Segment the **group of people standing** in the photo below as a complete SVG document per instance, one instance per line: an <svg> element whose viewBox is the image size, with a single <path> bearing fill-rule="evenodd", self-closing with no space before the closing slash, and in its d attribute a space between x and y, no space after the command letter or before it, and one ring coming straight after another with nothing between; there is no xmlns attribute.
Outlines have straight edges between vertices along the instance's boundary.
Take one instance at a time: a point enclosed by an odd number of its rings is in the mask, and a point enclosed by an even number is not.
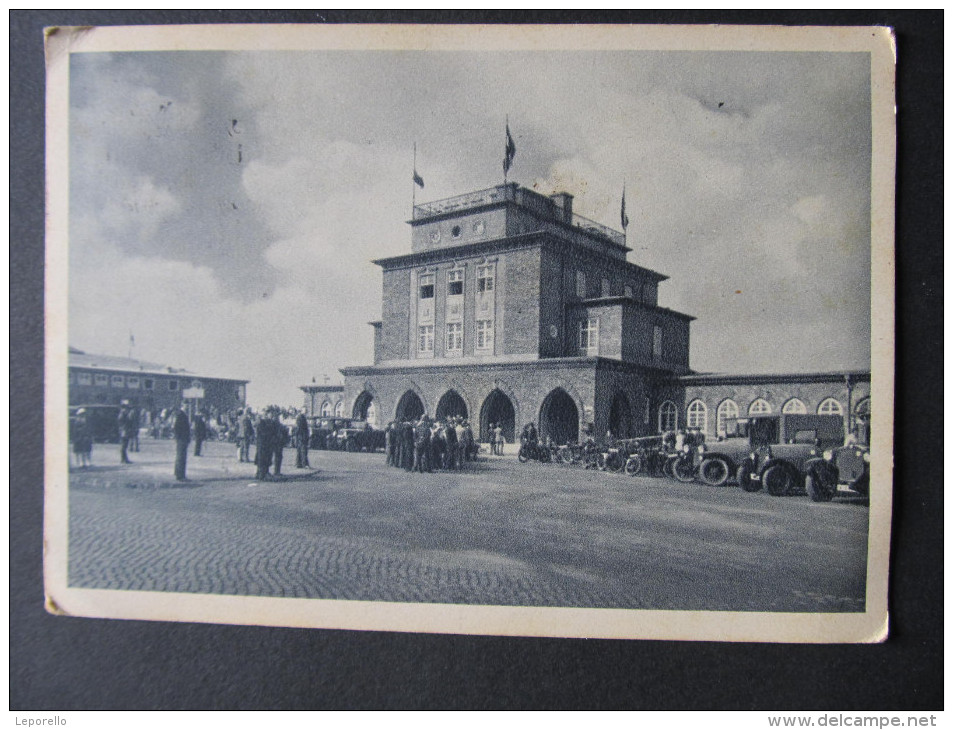
<svg viewBox="0 0 953 730"><path fill-rule="evenodd" d="M433 421L425 414L418 421L390 422L385 431L385 449L387 465L401 468L406 471L431 472L436 468L452 470L462 468L466 462L475 460L478 449L469 423L460 416L450 417L442 421Z"/></svg>
<svg viewBox="0 0 953 730"><path fill-rule="evenodd" d="M238 461L257 464L256 478L263 481L273 478L270 469L274 465L274 476L281 476L284 448L290 444L296 447L296 468L310 468L308 453L310 433L307 418L303 412L298 413L293 430L281 421L281 410L275 406L269 406L256 418L250 408L244 410L240 415L240 425L237 438ZM255 457L250 458L250 453L252 442L256 447Z"/></svg>

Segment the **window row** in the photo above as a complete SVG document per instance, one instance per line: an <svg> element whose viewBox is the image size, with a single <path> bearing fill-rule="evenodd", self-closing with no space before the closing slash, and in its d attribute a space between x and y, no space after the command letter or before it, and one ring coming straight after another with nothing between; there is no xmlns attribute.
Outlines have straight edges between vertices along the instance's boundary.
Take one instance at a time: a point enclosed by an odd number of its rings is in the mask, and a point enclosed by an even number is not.
<svg viewBox="0 0 953 730"><path fill-rule="evenodd" d="M343 417L344 413L344 403L342 399L338 401L332 406L330 401L326 400L322 405L320 411L320 415L323 417Z"/></svg>
<svg viewBox="0 0 953 730"><path fill-rule="evenodd" d="M578 350L580 355L594 356L599 354L599 317L582 319L579 323L578 340ZM662 361L663 327L654 324L652 342L652 360L657 361Z"/></svg>
<svg viewBox="0 0 953 730"><path fill-rule="evenodd" d="M452 353L461 353L463 349L463 323L446 323L445 328L445 351ZM493 346L494 328L494 320L477 320L476 325L476 341L475 346L477 350L492 350ZM434 325L420 325L418 329L418 337L417 348L419 353L432 353L434 349Z"/></svg>
<svg viewBox="0 0 953 730"><path fill-rule="evenodd" d="M708 408L703 401L696 399L689 404L686 410L686 428L707 430L707 422ZM719 405L716 412L716 433L725 433L727 420L739 418L740 412L738 404L733 399L725 399ZM676 405L670 401L666 401L659 408L659 430L663 432L676 429L678 425L678 413ZM843 408L840 402L834 398L829 397L822 400L817 409L817 414L843 415ZM772 407L765 399L758 397L748 407L747 415L760 415L773 413ZM807 408L804 402L797 398L791 398L782 405L782 413L791 414L807 414Z"/></svg>
<svg viewBox="0 0 953 730"><path fill-rule="evenodd" d="M587 278L585 272L578 270L576 272L576 296L581 299L589 298ZM600 297L605 298L612 296L613 286L609 278L603 277L600 282ZM634 298L635 291L632 284L623 284L623 295L627 298ZM639 299L642 299L644 292L644 284L639 289Z"/></svg>
<svg viewBox="0 0 953 730"><path fill-rule="evenodd" d="M68 384L93 385L100 387L152 390L156 389L156 380L152 378L140 378L140 376L82 372L75 373L71 371L68 374ZM170 391L179 391L180 383L176 378L165 381L165 387ZM191 382L192 388L201 388L203 383L197 379ZM188 382L182 387L189 387Z"/></svg>
<svg viewBox="0 0 953 730"><path fill-rule="evenodd" d="M489 264L476 266L476 290L481 293L492 292L495 286L495 265ZM464 292L464 269L451 269L447 274L447 296L462 296ZM429 273L418 275L418 296L422 300L435 298L436 274Z"/></svg>

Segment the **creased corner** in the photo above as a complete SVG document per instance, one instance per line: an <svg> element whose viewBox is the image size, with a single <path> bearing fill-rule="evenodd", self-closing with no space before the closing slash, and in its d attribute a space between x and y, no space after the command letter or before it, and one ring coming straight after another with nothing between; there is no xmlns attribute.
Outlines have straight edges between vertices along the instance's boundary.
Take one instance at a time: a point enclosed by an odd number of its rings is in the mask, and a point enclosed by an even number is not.
<svg viewBox="0 0 953 730"><path fill-rule="evenodd" d="M86 36L93 30L93 26L51 26L44 28L44 50L47 67L51 66L61 57L68 54L69 50L82 38Z"/></svg>
<svg viewBox="0 0 953 730"><path fill-rule="evenodd" d="M59 606L53 597L47 594L45 598L45 608L48 613L61 616L69 616L70 614Z"/></svg>

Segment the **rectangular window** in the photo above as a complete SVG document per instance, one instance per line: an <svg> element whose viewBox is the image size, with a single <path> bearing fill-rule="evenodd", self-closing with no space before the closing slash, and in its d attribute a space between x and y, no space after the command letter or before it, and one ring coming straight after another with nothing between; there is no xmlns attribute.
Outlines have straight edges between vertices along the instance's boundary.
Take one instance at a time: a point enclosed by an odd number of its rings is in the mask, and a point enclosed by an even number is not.
<svg viewBox="0 0 953 730"><path fill-rule="evenodd" d="M95 385L100 386L104 386L108 385L108 377L104 374L98 373L94 375Z"/></svg>
<svg viewBox="0 0 953 730"><path fill-rule="evenodd" d="M493 348L493 320L481 320L476 322L477 332L476 348L480 350L489 350Z"/></svg>
<svg viewBox="0 0 953 730"><path fill-rule="evenodd" d="M603 278L601 282L601 297L605 298L610 296L610 282L608 278Z"/></svg>
<svg viewBox="0 0 953 730"><path fill-rule="evenodd" d="M662 360L662 326L655 325L653 329L653 334L652 355L654 360Z"/></svg>
<svg viewBox="0 0 953 730"><path fill-rule="evenodd" d="M482 265L477 267L477 290L480 292L489 292L494 290L494 268L492 264L490 265Z"/></svg>
<svg viewBox="0 0 953 730"><path fill-rule="evenodd" d="M90 385L92 381L91 374L87 372L80 372L77 376L78 380L78 384L83 385Z"/></svg>
<svg viewBox="0 0 953 730"><path fill-rule="evenodd" d="M420 299L434 299L434 286L435 278L433 274L422 274L419 278L419 295Z"/></svg>
<svg viewBox="0 0 953 730"><path fill-rule="evenodd" d="M150 378L146 378L143 382L143 389L148 390L153 390L154 386L154 380Z"/></svg>
<svg viewBox="0 0 953 730"><path fill-rule="evenodd" d="M463 341L462 323L448 323L446 326L446 351L462 351Z"/></svg>
<svg viewBox="0 0 953 730"><path fill-rule="evenodd" d="M584 272L580 271L576 271L576 293L579 298L585 299L587 295L586 277Z"/></svg>
<svg viewBox="0 0 953 730"><path fill-rule="evenodd" d="M598 355L599 334L598 329L598 318L588 318L580 321L579 338L579 349L581 354L590 355Z"/></svg>
<svg viewBox="0 0 953 730"><path fill-rule="evenodd" d="M125 381L124 376L120 375L113 375L111 379L111 383L112 387L120 388L124 387Z"/></svg>
<svg viewBox="0 0 953 730"><path fill-rule="evenodd" d="M133 389L138 389L140 385L139 377L135 376L127 376L126 381L126 387Z"/></svg>
<svg viewBox="0 0 953 730"><path fill-rule="evenodd" d="M419 327L418 338L418 351L423 353L426 352L433 352L434 346L434 325L425 325Z"/></svg>
<svg viewBox="0 0 953 730"><path fill-rule="evenodd" d="M168 381L168 387L169 391L174 391L178 390L178 384L177 380L173 379L173 380Z"/></svg>
<svg viewBox="0 0 953 730"><path fill-rule="evenodd" d="M453 270L448 272L448 295L451 296L463 295L463 289L464 271L460 269L458 270Z"/></svg>

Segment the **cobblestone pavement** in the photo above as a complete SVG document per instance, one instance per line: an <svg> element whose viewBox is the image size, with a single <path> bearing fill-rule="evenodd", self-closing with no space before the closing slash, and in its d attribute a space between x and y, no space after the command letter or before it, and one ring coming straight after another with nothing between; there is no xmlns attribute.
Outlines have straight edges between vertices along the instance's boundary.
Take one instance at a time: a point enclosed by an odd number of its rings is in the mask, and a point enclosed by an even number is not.
<svg viewBox="0 0 953 730"><path fill-rule="evenodd" d="M145 441L129 467L118 464L118 447L96 445L95 467L70 473L69 583L77 587L266 596L479 604L772 611L861 611L864 607L868 507L848 500L816 505L805 497L777 498L732 487L718 488L532 463L521 465L513 457L485 457L464 473L410 474L384 466L384 455L311 451L312 470L295 470L293 450L287 449L281 481L255 482L253 465L236 463L234 447L223 443L207 444L205 457L189 457L189 483L172 481L173 443Z"/></svg>

